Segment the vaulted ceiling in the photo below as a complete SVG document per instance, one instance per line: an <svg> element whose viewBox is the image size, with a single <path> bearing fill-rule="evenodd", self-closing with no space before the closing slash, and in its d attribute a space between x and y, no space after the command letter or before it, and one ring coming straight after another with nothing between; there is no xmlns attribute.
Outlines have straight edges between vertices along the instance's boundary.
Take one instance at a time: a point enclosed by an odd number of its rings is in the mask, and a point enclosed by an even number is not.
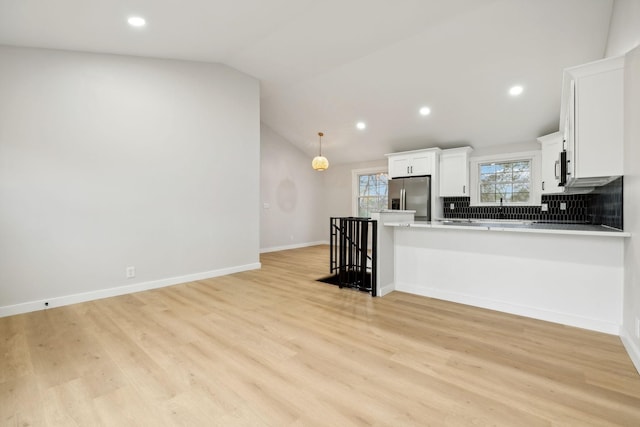
<svg viewBox="0 0 640 427"><path fill-rule="evenodd" d="M444 148L470 144L476 148L526 142L558 129L562 69L604 57L613 0L167 0L0 0L0 44L224 63L261 81L261 118L264 123L311 156L317 152L317 131L324 131L323 152L334 163L381 159L384 153L437 146ZM146 18L147 26L138 30L127 26L126 19L134 14ZM508 89L515 84L523 85L525 91L518 97L509 96ZM431 107L431 114L423 117L417 112L421 106ZM359 120L368 125L363 131L355 128Z"/></svg>

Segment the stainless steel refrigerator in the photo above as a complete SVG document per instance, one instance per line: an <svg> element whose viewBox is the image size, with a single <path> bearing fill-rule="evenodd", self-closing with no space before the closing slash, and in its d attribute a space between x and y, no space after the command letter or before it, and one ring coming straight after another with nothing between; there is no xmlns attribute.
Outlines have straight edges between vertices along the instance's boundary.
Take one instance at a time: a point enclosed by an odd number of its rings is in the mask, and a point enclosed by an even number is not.
<svg viewBox="0 0 640 427"><path fill-rule="evenodd" d="M388 208L395 210L415 210L415 220L431 221L431 205L430 201L431 189L431 176L421 176L419 177L395 178L388 181Z"/></svg>

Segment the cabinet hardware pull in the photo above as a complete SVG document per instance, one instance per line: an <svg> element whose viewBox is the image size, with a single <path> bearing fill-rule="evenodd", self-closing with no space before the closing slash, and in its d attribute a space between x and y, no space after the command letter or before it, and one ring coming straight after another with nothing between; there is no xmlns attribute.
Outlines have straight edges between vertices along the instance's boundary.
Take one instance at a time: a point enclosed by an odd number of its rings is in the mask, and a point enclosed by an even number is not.
<svg viewBox="0 0 640 427"><path fill-rule="evenodd" d="M463 185L463 194L466 194L466 185Z"/></svg>
<svg viewBox="0 0 640 427"><path fill-rule="evenodd" d="M560 178L558 170L559 165L560 161L558 160L556 160L554 166L554 174L556 179L559 180Z"/></svg>
<svg viewBox="0 0 640 427"><path fill-rule="evenodd" d="M544 192L545 188L545 181L542 181L542 189Z"/></svg>

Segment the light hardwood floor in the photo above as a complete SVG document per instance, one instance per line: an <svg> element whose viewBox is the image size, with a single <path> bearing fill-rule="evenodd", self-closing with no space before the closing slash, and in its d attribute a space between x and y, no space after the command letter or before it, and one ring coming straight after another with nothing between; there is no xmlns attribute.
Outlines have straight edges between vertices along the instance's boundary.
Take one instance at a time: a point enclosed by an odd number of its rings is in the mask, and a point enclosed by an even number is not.
<svg viewBox="0 0 640 427"><path fill-rule="evenodd" d="M314 281L328 274L328 246L264 254L260 270L0 319L0 424L22 426L52 425L73 426L265 426L339 426L362 425L385 426L439 425L568 426L640 426L640 379L617 337L397 292L378 298Z"/></svg>

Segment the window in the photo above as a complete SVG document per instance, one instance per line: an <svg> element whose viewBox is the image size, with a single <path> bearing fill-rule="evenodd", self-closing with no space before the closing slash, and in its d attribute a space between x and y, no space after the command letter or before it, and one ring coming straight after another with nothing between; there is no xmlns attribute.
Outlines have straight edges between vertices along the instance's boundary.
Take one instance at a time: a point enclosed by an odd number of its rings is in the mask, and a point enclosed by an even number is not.
<svg viewBox="0 0 640 427"><path fill-rule="evenodd" d="M498 203L502 201L506 203L528 203L530 199L531 181L531 161L527 160L519 160L521 161L503 162L496 162L480 164L480 201L483 203Z"/></svg>
<svg viewBox="0 0 640 427"><path fill-rule="evenodd" d="M385 170L375 169L366 169L362 170L353 170L354 186L354 200L353 215L359 217L364 217L369 218L372 212L381 210L387 208L388 200L388 175Z"/></svg>
<svg viewBox="0 0 640 427"><path fill-rule="evenodd" d="M540 157L539 151L496 155L471 158L470 162L471 180L471 206L489 206L502 204L521 205L539 205L541 201L541 194L537 184L540 179L539 167Z"/></svg>

